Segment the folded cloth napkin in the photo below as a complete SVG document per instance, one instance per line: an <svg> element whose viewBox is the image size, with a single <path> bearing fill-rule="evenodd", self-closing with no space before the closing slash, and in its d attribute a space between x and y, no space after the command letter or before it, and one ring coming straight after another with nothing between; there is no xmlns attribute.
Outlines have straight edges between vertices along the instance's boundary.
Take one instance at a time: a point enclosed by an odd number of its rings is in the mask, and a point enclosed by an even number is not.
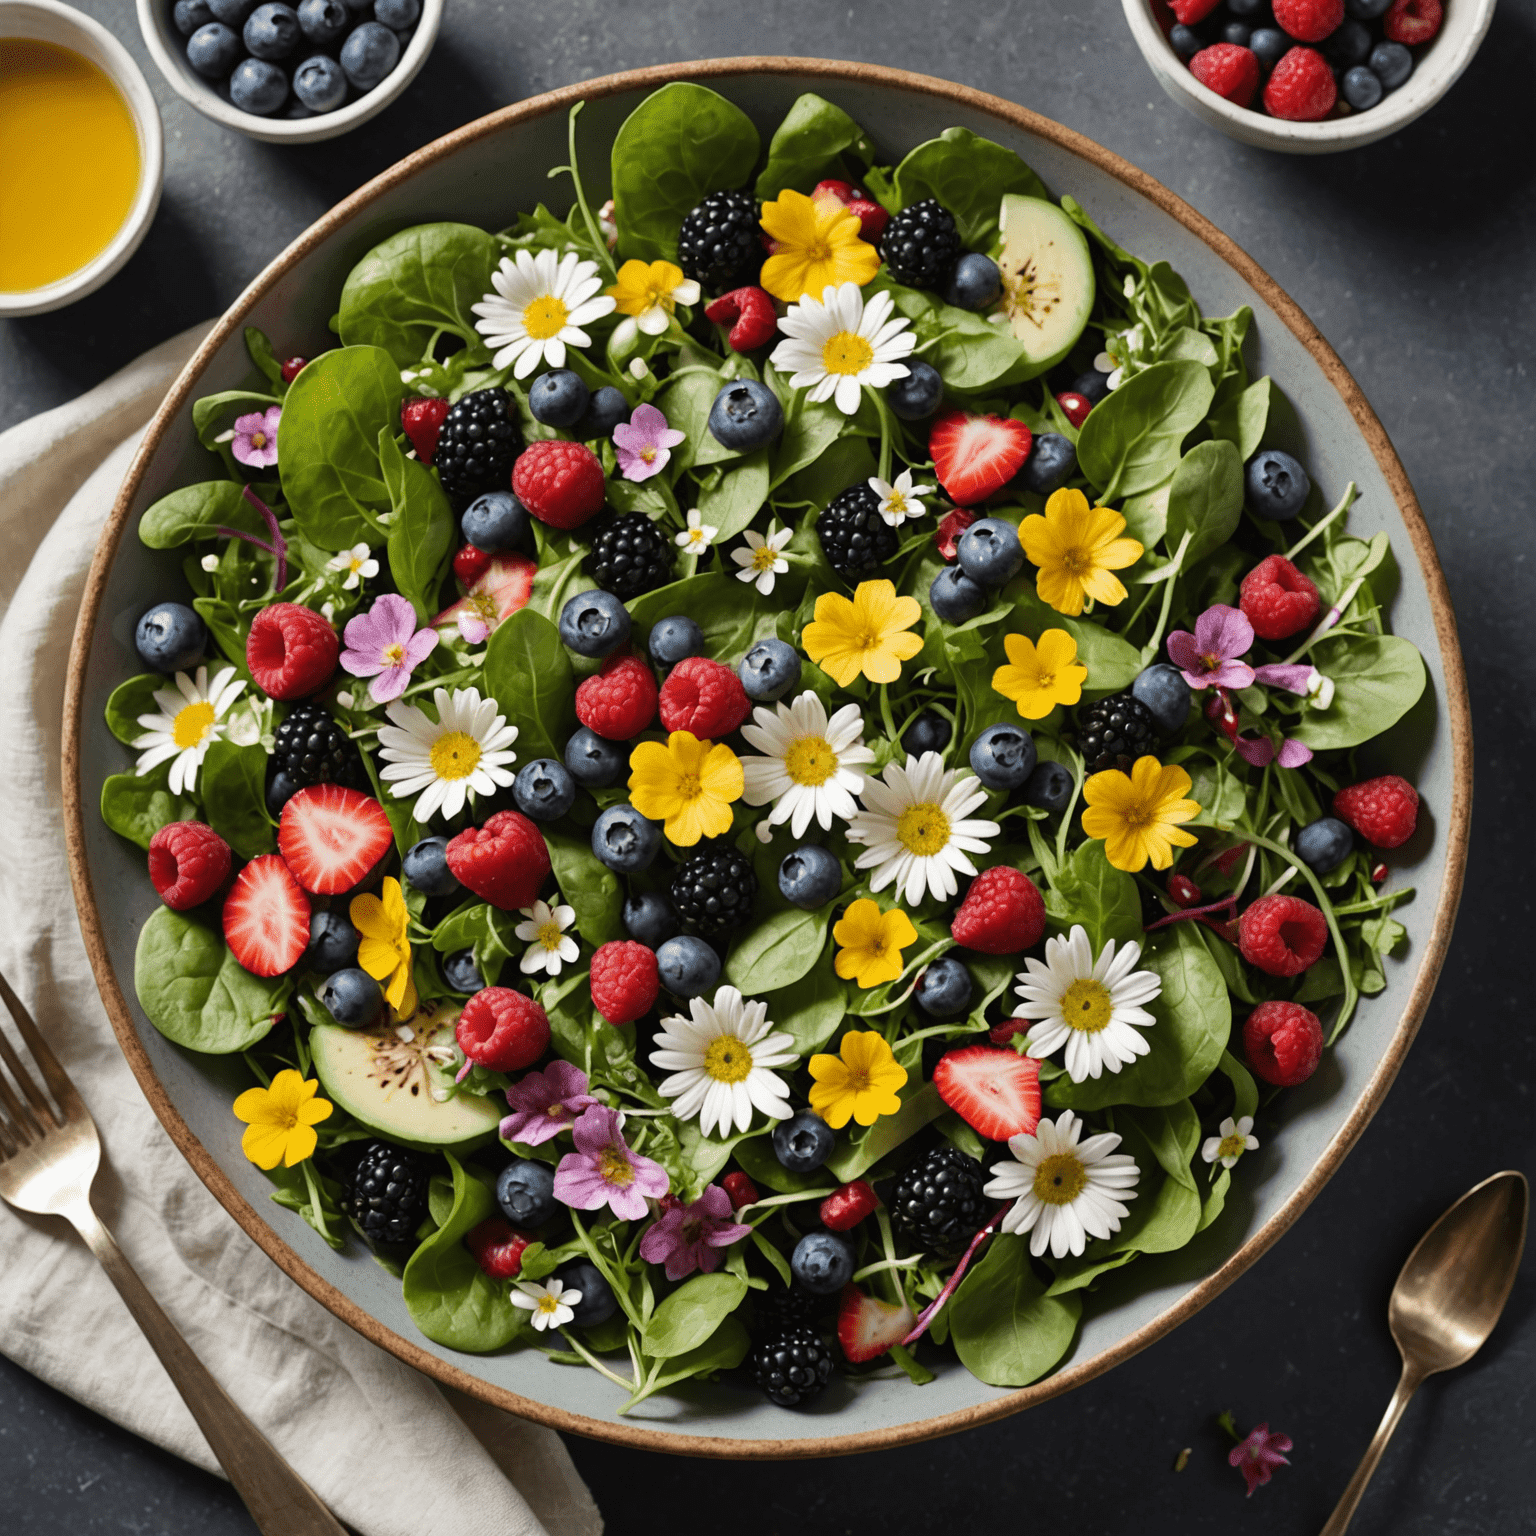
<svg viewBox="0 0 1536 1536"><path fill-rule="evenodd" d="M95 1189L96 1205L145 1282L216 1377L343 1521L368 1536L598 1536L603 1520L555 1432L445 1391L340 1323L267 1260L196 1178L155 1119L116 1045L80 938L66 866L60 784L61 703L70 641L85 577L101 528L147 421L207 328L202 325L160 346L85 396L0 434L0 656L10 682L0 698L0 761L6 857L0 865L0 969L38 1017L100 1126L106 1155ZM95 1260L61 1221L22 1216L0 1205L0 1350L24 1368L141 1436L211 1471L219 1467L185 1406Z"/></svg>

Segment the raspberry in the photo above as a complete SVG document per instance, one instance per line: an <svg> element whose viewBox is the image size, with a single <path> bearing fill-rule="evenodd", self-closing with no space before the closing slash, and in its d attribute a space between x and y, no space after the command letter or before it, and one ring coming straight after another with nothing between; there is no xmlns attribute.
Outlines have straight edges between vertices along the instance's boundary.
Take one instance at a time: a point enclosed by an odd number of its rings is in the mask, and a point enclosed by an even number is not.
<svg viewBox="0 0 1536 1536"><path fill-rule="evenodd" d="M866 1180L860 1179L843 1185L822 1201L819 1213L823 1226L833 1231L847 1231L856 1226L875 1210L879 1202L873 1187Z"/></svg>
<svg viewBox="0 0 1536 1536"><path fill-rule="evenodd" d="M1393 0L1383 20L1383 31L1389 40L1408 46L1417 46L1428 42L1439 32L1443 18L1442 0Z"/></svg>
<svg viewBox="0 0 1536 1536"><path fill-rule="evenodd" d="M1216 8L1221 0L1170 0L1170 6L1177 20L1185 26L1192 26L1202 20Z"/></svg>
<svg viewBox="0 0 1536 1536"><path fill-rule="evenodd" d="M148 866L151 879L164 904L176 910L187 910L210 899L229 875L232 857L229 845L210 827L195 820L165 824L152 835L148 851Z"/></svg>
<svg viewBox="0 0 1536 1536"><path fill-rule="evenodd" d="M1345 0L1274 0L1273 10L1277 24L1290 36L1301 42L1314 43L1328 38L1341 25L1345 15Z"/></svg>
<svg viewBox="0 0 1536 1536"><path fill-rule="evenodd" d="M1263 104L1269 115L1282 120L1309 122L1326 118L1333 110L1337 97L1337 86L1330 68L1322 54L1311 48L1296 47L1289 50L1275 67L1263 91Z"/></svg>
<svg viewBox="0 0 1536 1536"><path fill-rule="evenodd" d="M654 675L644 661L632 654L622 653L608 658L596 674L584 680L575 691L575 711L579 721L599 736L612 741L628 741L649 726L656 713L658 690Z"/></svg>
<svg viewBox="0 0 1536 1536"><path fill-rule="evenodd" d="M1316 1015L1298 1003L1277 1000L1262 1003L1251 1012L1243 1026L1244 1051L1253 1073L1269 1084L1285 1087L1296 1086L1311 1076L1319 1063L1324 1043L1322 1027Z"/></svg>
<svg viewBox="0 0 1536 1536"><path fill-rule="evenodd" d="M768 343L776 333L778 321L772 298L762 288L747 286L732 290L708 304L705 309L706 319L717 325L733 324L727 339L731 348L738 353L751 351Z"/></svg>
<svg viewBox="0 0 1536 1536"><path fill-rule="evenodd" d="M436 452L443 423L450 410L450 401L439 398L412 398L403 403L401 413L402 428L410 441L418 459L424 464L430 467Z"/></svg>
<svg viewBox="0 0 1536 1536"><path fill-rule="evenodd" d="M1288 638L1312 624L1320 610L1320 598L1315 584L1282 555L1270 555L1244 577L1240 590L1240 607L1259 638L1272 641Z"/></svg>
<svg viewBox="0 0 1536 1536"><path fill-rule="evenodd" d="M687 657L672 669L660 692L659 703L661 723L668 732L688 731L700 739L718 740L736 730L750 714L751 705L741 681L735 671L707 657Z"/></svg>
<svg viewBox="0 0 1536 1536"><path fill-rule="evenodd" d="M756 1203L760 1197L759 1192L751 1179L744 1172L734 1171L725 1175L721 1182L724 1189L732 1203L733 1209L739 1210L746 1206Z"/></svg>
<svg viewBox="0 0 1536 1536"><path fill-rule="evenodd" d="M1346 787L1335 794L1332 806L1337 815L1375 847L1386 849L1398 848L1411 837L1416 829L1419 801L1416 790L1404 779L1395 775L1388 775Z"/></svg>
<svg viewBox="0 0 1536 1536"><path fill-rule="evenodd" d="M605 482L601 462L586 444L559 440L540 440L529 445L513 464L512 488L531 515L550 526L567 531L582 526L604 506Z"/></svg>
<svg viewBox="0 0 1536 1536"><path fill-rule="evenodd" d="M1274 894L1260 897L1244 911L1239 921L1239 947L1244 958L1266 974L1281 977L1293 977L1308 969L1321 955L1328 939L1328 932L1323 912L1313 904L1288 895Z"/></svg>
<svg viewBox="0 0 1536 1536"><path fill-rule="evenodd" d="M985 954L999 955L1010 954L1032 947L1043 935L1045 918L1044 903L1039 891L1028 877L1010 866L998 865L984 871L974 879L951 924L951 934L956 943Z"/></svg>
<svg viewBox="0 0 1536 1536"><path fill-rule="evenodd" d="M946 562L953 562L957 559L959 538L976 520L976 513L966 508L953 508L942 518L935 533L935 542L939 553Z"/></svg>
<svg viewBox="0 0 1536 1536"><path fill-rule="evenodd" d="M280 370L283 383L291 384L307 364L308 359L298 356L293 356L283 362Z"/></svg>
<svg viewBox="0 0 1536 1536"><path fill-rule="evenodd" d="M594 1005L609 1023L617 1026L631 1023L648 1012L656 1002L660 985L657 959L653 950L634 940L607 942L593 954L590 970L590 989Z"/></svg>
<svg viewBox="0 0 1536 1536"><path fill-rule="evenodd" d="M259 611L253 620L246 644L247 665L258 687L271 698L282 700L298 699L318 692L328 682L336 669L340 648L337 635L328 622L315 610L292 603L275 603Z"/></svg>
<svg viewBox="0 0 1536 1536"><path fill-rule="evenodd" d="M473 995L465 1004L455 1030L457 1042L470 1061L493 1071L512 1072L532 1065L549 1048L550 1028L545 1009L530 997L505 986L488 987Z"/></svg>
<svg viewBox="0 0 1536 1536"><path fill-rule="evenodd" d="M1260 81L1260 66L1256 55L1249 48L1225 43L1218 43L1195 54L1189 64L1190 71L1199 82L1220 96L1241 107L1248 107L1256 94Z"/></svg>
<svg viewBox="0 0 1536 1536"><path fill-rule="evenodd" d="M1092 408L1092 402L1085 396L1075 391L1064 391L1055 396L1057 402L1073 427L1080 430Z"/></svg>
<svg viewBox="0 0 1536 1536"><path fill-rule="evenodd" d="M471 587L490 567L493 556L471 544L466 543L456 554L453 561L453 568L455 576L466 588Z"/></svg>
<svg viewBox="0 0 1536 1536"><path fill-rule="evenodd" d="M454 877L471 892L502 910L513 911L532 904L551 868L547 845L535 824L519 812L507 810L494 813L481 828L470 827L450 840L445 859Z"/></svg>
<svg viewBox="0 0 1536 1536"><path fill-rule="evenodd" d="M463 1239L482 1271L494 1280L507 1280L516 1277L520 1271L523 1252L534 1239L514 1229L502 1216L492 1216L469 1231Z"/></svg>

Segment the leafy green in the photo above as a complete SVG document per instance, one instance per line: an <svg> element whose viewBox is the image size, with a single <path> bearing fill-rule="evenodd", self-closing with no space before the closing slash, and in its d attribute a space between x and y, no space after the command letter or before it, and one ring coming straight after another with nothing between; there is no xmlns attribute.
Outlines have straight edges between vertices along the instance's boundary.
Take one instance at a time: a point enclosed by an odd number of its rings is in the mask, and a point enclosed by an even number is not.
<svg viewBox="0 0 1536 1536"><path fill-rule="evenodd" d="M789 907L759 921L733 945L724 969L724 978L748 997L784 988L806 976L822 952L833 902L811 912Z"/></svg>
<svg viewBox="0 0 1536 1536"><path fill-rule="evenodd" d="M560 640L556 625L529 607L522 608L502 622L491 637L484 666L484 683L511 725L518 727L516 747L520 761L560 757L559 744L568 737L574 697L574 677L570 656Z"/></svg>
<svg viewBox="0 0 1536 1536"><path fill-rule="evenodd" d="M168 549L185 544L196 538L213 537L218 526L223 525L266 536L266 525L260 514L245 498L241 484L225 479L183 487L163 497L146 510L139 523L139 538L145 546L155 549Z"/></svg>
<svg viewBox="0 0 1536 1536"><path fill-rule="evenodd" d="M172 795L168 787L169 763L163 763L143 777L133 773L112 774L103 782L100 807L102 818L109 828L146 850L156 830L173 821L195 819L197 811L196 801Z"/></svg>
<svg viewBox="0 0 1536 1536"><path fill-rule="evenodd" d="M624 894L618 877L595 857L588 839L544 827L542 831L549 851L554 878L562 899L575 909L577 929L584 940L594 948L624 936L621 916Z"/></svg>
<svg viewBox="0 0 1536 1536"><path fill-rule="evenodd" d="M766 162L756 181L756 195L761 200L775 200L785 188L809 194L818 182L834 175L841 179L850 159L856 166L867 167L873 158L873 146L857 123L842 109L812 92L798 97L770 140Z"/></svg>
<svg viewBox="0 0 1536 1536"><path fill-rule="evenodd" d="M962 1362L978 1379L998 1387L1022 1387L1040 1378L1055 1366L1070 1347L1081 1312L1081 1298L1075 1294L1059 1297L1047 1296L1030 1263L1027 1238L1003 1234L993 1237L985 1254L971 1267L952 1297L948 1309L950 1337Z"/></svg>
<svg viewBox="0 0 1536 1536"><path fill-rule="evenodd" d="M173 689L172 680L160 674L139 674L118 685L109 696L104 712L106 722L113 735L121 742L131 746L136 739L144 734L145 728L138 723L138 716L157 713L161 712L154 698L156 690Z"/></svg>
<svg viewBox="0 0 1536 1536"><path fill-rule="evenodd" d="M1238 449L1229 441L1213 439L1196 445L1184 456L1172 478L1167 505L1166 536L1171 546L1177 547L1187 533L1191 539L1184 555L1184 568L1226 543L1236 529L1243 507L1243 468Z"/></svg>
<svg viewBox="0 0 1536 1536"><path fill-rule="evenodd" d="M1050 920L1064 932L1080 923L1085 929L1096 956L1110 939L1122 946L1142 938L1141 902L1134 877L1109 865L1102 841L1095 840L1082 843L1069 858L1063 861L1047 892L1046 907Z"/></svg>
<svg viewBox="0 0 1536 1536"><path fill-rule="evenodd" d="M1184 438L1203 421L1215 391L1207 369L1195 361L1159 362L1126 380L1089 414L1078 440L1078 460L1084 474L1098 488L1104 501L1156 488L1176 470Z"/></svg>
<svg viewBox="0 0 1536 1536"><path fill-rule="evenodd" d="M903 207L933 197L954 216L965 247L985 251L997 241L1000 203L1006 193L1047 198L1047 189L1030 167L1014 152L962 128L954 127L913 149L895 170L895 184Z"/></svg>
<svg viewBox="0 0 1536 1536"><path fill-rule="evenodd" d="M458 525L453 510L436 477L418 459L406 457L391 426L380 430L378 446L381 469L392 509L387 546L389 567L399 593L413 603L420 623L428 623L438 610L438 597L453 552Z"/></svg>
<svg viewBox="0 0 1536 1536"><path fill-rule="evenodd" d="M768 995L769 1015L777 1030L790 1034L799 1053L805 1056L819 1049L829 1040L845 1015L848 985L835 975L831 950L827 948L806 974L781 990Z"/></svg>
<svg viewBox="0 0 1536 1536"><path fill-rule="evenodd" d="M641 1342L645 1353L655 1359L675 1358L701 1346L740 1303L746 1294L747 1284L735 1275L719 1271L694 1276L661 1302L645 1326Z"/></svg>
<svg viewBox="0 0 1536 1536"><path fill-rule="evenodd" d="M225 840L240 858L251 859L275 850L274 830L265 808L266 750L258 744L240 746L226 740L216 740L209 746L202 765L200 787L209 825Z"/></svg>
<svg viewBox="0 0 1536 1536"><path fill-rule="evenodd" d="M919 1083L915 1077L910 1077L903 1091L901 1107L896 1113L881 1116L867 1129L860 1129L828 1159L825 1168L839 1181L846 1182L859 1177L887 1154L945 1112L946 1107L933 1082Z"/></svg>
<svg viewBox="0 0 1536 1536"><path fill-rule="evenodd" d="M1231 442L1236 446L1240 459L1245 463L1261 446L1270 408L1271 382L1267 376L1256 381L1217 405L1208 421L1213 437Z"/></svg>
<svg viewBox="0 0 1536 1536"><path fill-rule="evenodd" d="M1327 710L1309 709L1290 733L1315 750L1352 748L1388 730L1417 703L1427 683L1422 655L1409 641L1390 634L1326 640L1313 647L1308 659L1334 682L1335 694Z"/></svg>

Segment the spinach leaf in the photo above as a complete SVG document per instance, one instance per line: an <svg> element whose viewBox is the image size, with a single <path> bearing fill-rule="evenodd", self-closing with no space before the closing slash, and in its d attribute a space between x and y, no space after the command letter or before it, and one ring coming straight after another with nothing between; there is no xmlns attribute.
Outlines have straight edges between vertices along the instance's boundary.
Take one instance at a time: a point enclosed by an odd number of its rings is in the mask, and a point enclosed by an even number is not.
<svg viewBox="0 0 1536 1536"><path fill-rule="evenodd" d="M795 101L771 139L766 164L758 177L755 190L759 200L775 200L785 188L809 194L819 181L835 175L841 179L845 167L844 156L848 153L860 167L867 167L873 159L873 146L858 124L842 109L814 93L804 93Z"/></svg>
<svg viewBox="0 0 1536 1536"><path fill-rule="evenodd" d="M831 950L827 949L807 973L795 982L768 997L769 1017L776 1029L791 1034L800 1055L807 1055L825 1045L842 1021L846 1010L847 984L835 975Z"/></svg>
<svg viewBox="0 0 1536 1536"><path fill-rule="evenodd" d="M576 926L583 939L595 949L610 941L624 937L621 919L623 892L618 876L601 863L592 852L589 839L543 828L543 835L549 851L553 873L563 900L576 910Z"/></svg>
<svg viewBox="0 0 1536 1536"><path fill-rule="evenodd" d="M245 650L249 625L231 603L220 598L198 597L193 600L193 608L204 620L213 639L226 660L235 665L242 676L249 676ZM217 671L217 658L209 657L213 670Z"/></svg>
<svg viewBox="0 0 1536 1536"><path fill-rule="evenodd" d="M1256 1115L1258 1104L1258 1095L1256 1082L1246 1066L1228 1052L1223 1052L1219 1062L1219 1070L1231 1080L1234 1092L1233 1119Z"/></svg>
<svg viewBox="0 0 1536 1536"><path fill-rule="evenodd" d="M1191 821L1192 826L1228 827L1239 824L1243 819L1246 808L1246 789L1244 783L1225 762L1201 756L1183 763L1191 778L1190 796L1201 808L1200 813Z"/></svg>
<svg viewBox="0 0 1536 1536"><path fill-rule="evenodd" d="M503 621L491 637L484 666L484 682L511 724L519 728L516 746L521 763L540 757L560 758L556 743L564 741L570 730L574 696L574 676L570 659L553 622L525 606Z"/></svg>
<svg viewBox="0 0 1536 1536"><path fill-rule="evenodd" d="M725 1166L737 1145L749 1136L763 1136L763 1126L745 1131L735 1131L724 1137L702 1134L695 1119L677 1125L677 1137L683 1165L681 1187L675 1191L687 1200L696 1199Z"/></svg>
<svg viewBox="0 0 1536 1536"><path fill-rule="evenodd" d="M387 544L388 563L399 593L413 603L422 624L428 623L438 610L438 598L454 547L457 522L450 504L437 479L418 459L406 457L391 426L380 430L378 445L381 468L393 511Z"/></svg>
<svg viewBox="0 0 1536 1536"><path fill-rule="evenodd" d="M748 527L767 499L770 479L767 449L760 449L725 469L717 485L700 493L697 505L703 523L717 528L716 541L721 543L734 537Z"/></svg>
<svg viewBox="0 0 1536 1536"><path fill-rule="evenodd" d="M166 549L180 546L198 538L212 538L219 525L229 526L266 537L266 525L259 513L243 496L241 485L231 480L217 480L191 485L172 492L149 507L140 521L139 534L142 543L152 549Z"/></svg>
<svg viewBox="0 0 1536 1536"><path fill-rule="evenodd" d="M168 789L169 763L164 763L142 777L133 773L113 774L104 781L101 796L101 816L108 827L146 850L155 832L162 826L174 821L196 819L197 803L184 797L173 796Z"/></svg>
<svg viewBox="0 0 1536 1536"><path fill-rule="evenodd" d="M836 1181L830 1173L821 1169L808 1173L795 1172L784 1167L778 1160L767 1137L744 1139L734 1150L735 1159L759 1188L768 1188L780 1193L801 1193L814 1190L824 1190L830 1194Z"/></svg>
<svg viewBox="0 0 1536 1536"><path fill-rule="evenodd" d="M684 469L739 458L739 451L724 448L708 429L708 416L724 381L720 373L707 370L683 373L667 385L655 402L666 417L669 426L684 433L684 441L674 452L676 462Z"/></svg>
<svg viewBox="0 0 1536 1536"><path fill-rule="evenodd" d="M1048 1297L1033 1270L1028 1253L1028 1238L999 1233L957 1288L948 1308L950 1337L963 1364L980 1380L997 1387L1021 1387L1040 1378L1056 1365L1070 1347L1082 1309L1080 1296Z"/></svg>
<svg viewBox="0 0 1536 1536"><path fill-rule="evenodd" d="M270 341L264 333L257 328L248 326L244 328L243 336L248 354L254 364L267 380L277 394L282 395L288 387L282 376L282 365L276 357Z"/></svg>
<svg viewBox="0 0 1536 1536"><path fill-rule="evenodd" d="M821 908L810 912L791 907L777 912L760 921L732 947L724 969L724 979L749 997L783 988L801 979L815 964L824 947L828 921L834 902L829 902Z"/></svg>
<svg viewBox="0 0 1536 1536"><path fill-rule="evenodd" d="M831 401L812 403L801 395L786 413L785 427L773 452L771 486L776 487L798 472L816 463L841 434L845 420Z"/></svg>
<svg viewBox="0 0 1536 1536"><path fill-rule="evenodd" d="M1110 865L1102 841L1085 841L1061 864L1046 896L1048 917L1066 933L1074 923L1083 925L1096 956L1111 938L1120 946L1142 938L1141 902L1134 877Z"/></svg>
<svg viewBox="0 0 1536 1536"><path fill-rule="evenodd" d="M485 902L474 902L451 913L442 920L432 932L432 946L438 953L449 953L472 947L486 935L491 908Z"/></svg>
<svg viewBox="0 0 1536 1536"><path fill-rule="evenodd" d="M746 1295L746 1282L732 1274L717 1271L692 1277L659 1304L647 1323L642 1336L642 1350L653 1359L671 1359L697 1348L706 1342L729 1314L733 1312Z"/></svg>
<svg viewBox="0 0 1536 1536"><path fill-rule="evenodd" d="M780 605L775 599L765 599L751 586L721 572L706 572L665 586L630 601L627 605L636 628L647 628L666 615L685 614L695 619L704 634L708 656L733 667L757 638L773 633Z"/></svg>
<svg viewBox="0 0 1536 1536"><path fill-rule="evenodd" d="M159 707L154 698L155 690L175 688L170 678L157 674L140 674L118 685L109 697L104 712L108 728L119 741L131 746L138 737L144 734L144 728L138 724L138 716L159 713Z"/></svg>
<svg viewBox="0 0 1536 1536"><path fill-rule="evenodd" d="M751 1338L742 1322L736 1316L726 1316L708 1340L691 1350L668 1359L659 1371L648 1377L645 1389L630 1400L629 1406L646 1396L683 1381L734 1369L741 1364L751 1346Z"/></svg>
<svg viewBox="0 0 1536 1536"><path fill-rule="evenodd" d="M1048 197L1047 189L1030 167L1014 152L962 128L954 127L913 149L895 170L895 185L903 207L933 197L954 216L966 248L986 251L997 241L1001 198L1009 193L1041 198Z"/></svg>
<svg viewBox="0 0 1536 1536"><path fill-rule="evenodd" d="M784 490L784 499L806 502L822 510L845 489L864 483L877 473L877 463L870 440L858 434L851 434L832 441L814 463L793 475Z"/></svg>
<svg viewBox="0 0 1536 1536"><path fill-rule="evenodd" d="M275 849L273 828L265 809L266 750L258 743L242 747L226 740L217 740L209 746L201 769L200 786L209 824L242 859L252 859Z"/></svg>
<svg viewBox="0 0 1536 1536"><path fill-rule="evenodd" d="M1215 391L1208 370L1196 361L1159 362L1126 380L1090 413L1079 436L1078 459L1083 472L1107 500L1151 490L1166 480L1176 467L1184 439L1204 418Z"/></svg>
<svg viewBox="0 0 1536 1536"><path fill-rule="evenodd" d="M194 402L192 413L194 428L203 446L220 455L233 479L244 480L251 477L248 468L235 460L228 442L219 443L218 438L232 427L239 416L264 412L272 406L281 403L276 396L245 390L230 390L203 397Z"/></svg>
<svg viewBox="0 0 1536 1536"><path fill-rule="evenodd" d="M1014 383L1033 376L1038 370L1027 361L1023 348L1008 327L995 324L982 315L944 304L937 296L904 287L891 287L890 292L898 312L907 316L921 345L933 344L924 357L940 370L946 382L952 389L972 391Z"/></svg>
<svg viewBox="0 0 1536 1536"><path fill-rule="evenodd" d="M1426 673L1421 655L1411 643L1395 635L1327 639L1314 646L1308 658L1335 683L1335 695L1327 710L1307 709L1291 734L1316 750L1339 749L1360 745L1387 730L1416 704L1426 686Z"/></svg>
<svg viewBox="0 0 1536 1536"><path fill-rule="evenodd" d="M1196 445L1184 456L1172 478L1167 505L1166 535L1170 546L1176 549L1188 532L1191 540L1184 554L1183 569L1188 569L1199 559L1226 543L1236 530L1241 514L1244 500L1243 467L1237 447L1224 439L1213 439Z"/></svg>
<svg viewBox="0 0 1536 1536"><path fill-rule="evenodd" d="M1269 414L1271 382L1267 376L1249 385L1223 402L1218 403L1208 422L1213 438L1229 441L1236 446L1239 456L1245 463L1261 445Z"/></svg>

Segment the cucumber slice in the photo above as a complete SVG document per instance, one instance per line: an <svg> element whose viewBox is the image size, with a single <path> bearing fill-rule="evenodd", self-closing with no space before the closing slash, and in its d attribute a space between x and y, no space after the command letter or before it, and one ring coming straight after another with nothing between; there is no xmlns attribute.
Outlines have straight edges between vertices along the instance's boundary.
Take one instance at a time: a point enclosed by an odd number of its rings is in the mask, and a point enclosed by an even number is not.
<svg viewBox="0 0 1536 1536"><path fill-rule="evenodd" d="M1087 327L1096 292L1094 270L1084 232L1054 204L1046 200L1009 193L1001 201L1002 250L998 260L1004 287L1003 303L1014 337L1020 342L1032 367L1040 373L1064 359Z"/></svg>

